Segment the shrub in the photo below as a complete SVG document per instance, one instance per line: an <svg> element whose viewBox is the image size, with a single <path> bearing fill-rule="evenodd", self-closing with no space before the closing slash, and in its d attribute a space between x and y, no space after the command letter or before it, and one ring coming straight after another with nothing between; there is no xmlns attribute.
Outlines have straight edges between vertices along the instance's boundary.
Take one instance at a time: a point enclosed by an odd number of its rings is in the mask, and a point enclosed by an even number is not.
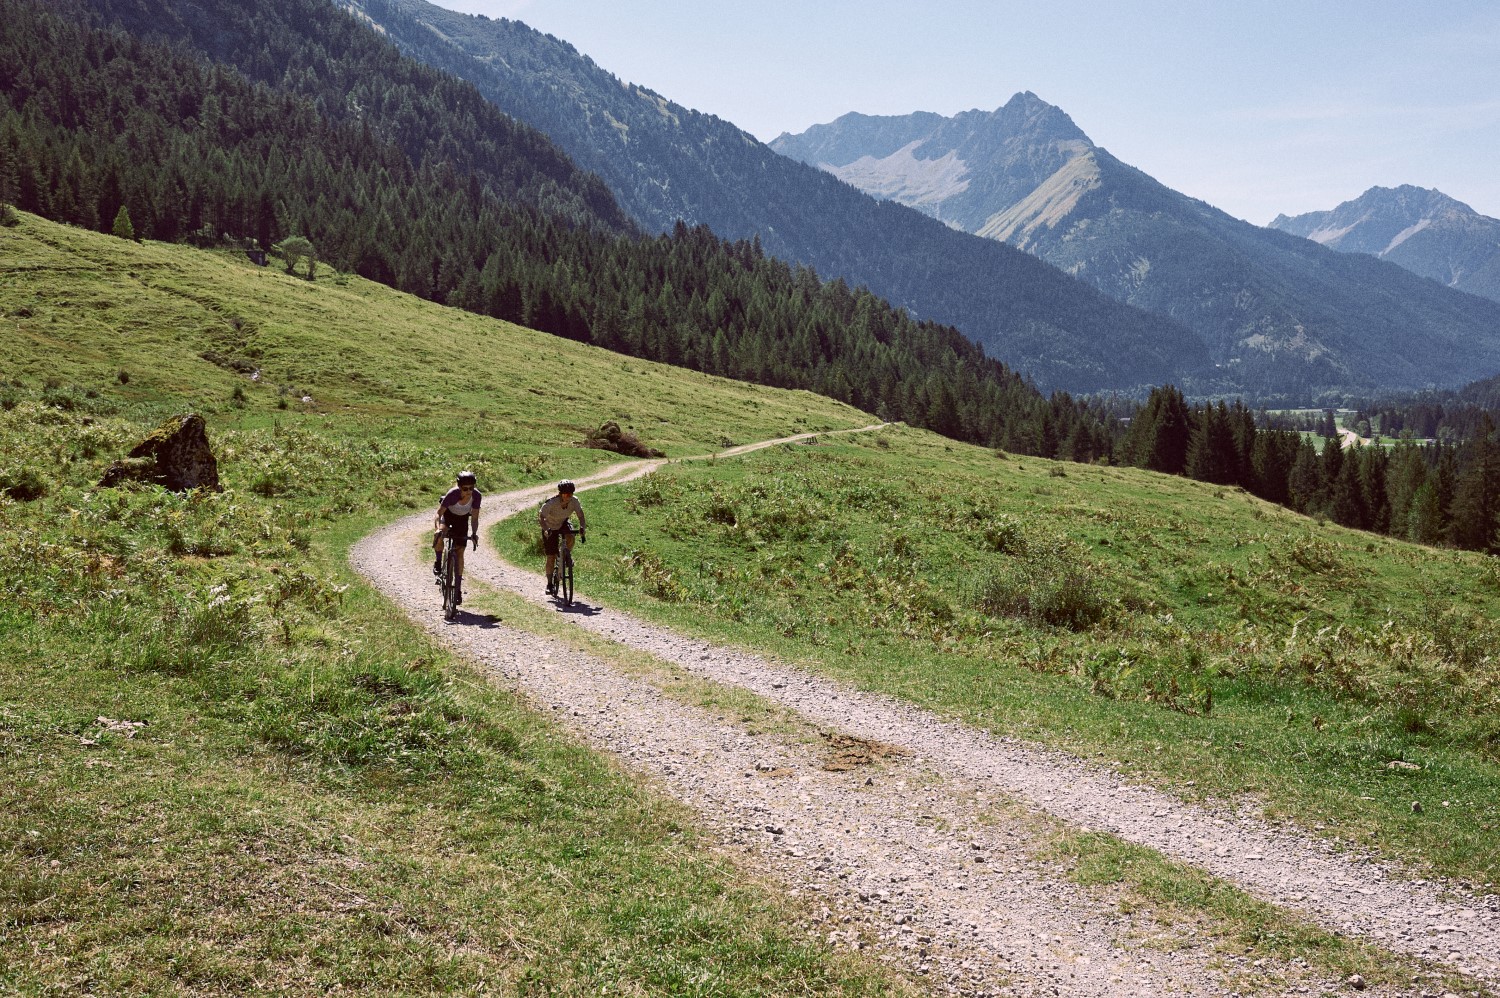
<svg viewBox="0 0 1500 998"><path fill-rule="evenodd" d="M1061 571L1039 570L1034 566L1023 563L1008 570L994 573L982 582L975 601L976 608L990 615L1016 618L1077 631L1084 631L1103 621L1109 614L1111 605L1096 574L1090 566L1070 566Z"/></svg>
<svg viewBox="0 0 1500 998"><path fill-rule="evenodd" d="M1015 618L1076 631L1086 630L1104 621L1115 607L1099 567L1089 562L1075 546L1060 541L1048 547L1036 548L1025 556L985 577L979 585L973 599L974 608L989 615Z"/></svg>
<svg viewBox="0 0 1500 998"><path fill-rule="evenodd" d="M15 227L19 225L20 221L19 214L13 206L7 203L0 203L0 227Z"/></svg>
<svg viewBox="0 0 1500 998"><path fill-rule="evenodd" d="M1025 537L1020 522L1008 514L1003 514L994 522L984 528L984 543L989 550L1010 555L1022 555L1025 550Z"/></svg>
<svg viewBox="0 0 1500 998"><path fill-rule="evenodd" d="M647 595L664 602L680 602L686 598L686 591L658 554L646 549L634 549L624 556L623 563L638 575L643 590Z"/></svg>
<svg viewBox="0 0 1500 998"><path fill-rule="evenodd" d="M17 469L0 469L0 491L14 500L28 502L41 498L47 491L46 482L35 468L24 467Z"/></svg>

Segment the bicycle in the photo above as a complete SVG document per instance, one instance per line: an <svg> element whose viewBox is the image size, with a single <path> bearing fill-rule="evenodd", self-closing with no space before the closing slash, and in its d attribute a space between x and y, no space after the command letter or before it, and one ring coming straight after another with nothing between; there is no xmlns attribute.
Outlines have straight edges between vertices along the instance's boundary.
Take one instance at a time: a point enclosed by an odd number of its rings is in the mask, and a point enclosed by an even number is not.
<svg viewBox="0 0 1500 998"><path fill-rule="evenodd" d="M551 576L547 579L549 590L566 608L573 604L574 586L574 564L568 539L574 532L570 520L555 532L558 536L558 552Z"/></svg>
<svg viewBox="0 0 1500 998"><path fill-rule="evenodd" d="M444 619L450 621L455 620L461 596L462 578L458 571L457 560L454 556L454 538L451 532L445 532L440 564L438 583L441 588L442 604ZM477 551L477 537L470 537L474 542Z"/></svg>

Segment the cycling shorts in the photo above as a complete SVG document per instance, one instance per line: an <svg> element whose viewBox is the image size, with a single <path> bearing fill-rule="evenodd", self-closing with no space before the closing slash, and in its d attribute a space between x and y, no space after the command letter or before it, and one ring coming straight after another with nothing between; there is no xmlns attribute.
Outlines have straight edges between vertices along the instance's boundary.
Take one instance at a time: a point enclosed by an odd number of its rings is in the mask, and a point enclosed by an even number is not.
<svg viewBox="0 0 1500 998"><path fill-rule="evenodd" d="M565 533L570 534L575 532L572 528L571 523L566 523L556 531L542 530L544 553L549 556L558 555L561 536Z"/></svg>

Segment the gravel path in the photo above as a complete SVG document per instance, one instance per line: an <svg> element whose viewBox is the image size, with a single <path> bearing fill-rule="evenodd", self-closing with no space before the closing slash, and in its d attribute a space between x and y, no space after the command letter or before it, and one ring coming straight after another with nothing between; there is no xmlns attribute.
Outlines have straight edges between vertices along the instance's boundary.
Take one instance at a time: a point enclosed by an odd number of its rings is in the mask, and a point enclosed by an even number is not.
<svg viewBox="0 0 1500 998"><path fill-rule="evenodd" d="M991 736L882 695L867 693L731 648L692 639L606 608L576 603L568 620L613 642L650 653L704 679L749 690L820 728L895 746L907 754L846 772L825 772L821 747L798 738L753 733L736 718L688 706L584 653L503 625L479 627L443 623L418 542L431 528L426 511L371 534L354 546L351 562L410 615L541 706L552 708L582 737L694 808L721 842L788 885L833 942L871 947L950 993L1053 995L1234 995L1268 972L1284 993L1320 993L1335 986L1294 966L1247 966L1195 942L1195 926L1162 927L1145 914L1126 915L1106 896L1076 888L1033 855L1037 834L1009 808L1016 801L1079 829L1105 831L1221 877L1318 925L1440 964L1476 981L1500 985L1500 901L1459 895L1422 880L1394 879L1385 869L1247 816L1216 814L1149 788L1127 784L1113 771L1032 745ZM470 578L547 605L540 575L504 564L492 552L468 559ZM487 520L528 509L553 492L551 484L486 498ZM662 460L620 463L579 481L580 489L624 482L660 467Z"/></svg>

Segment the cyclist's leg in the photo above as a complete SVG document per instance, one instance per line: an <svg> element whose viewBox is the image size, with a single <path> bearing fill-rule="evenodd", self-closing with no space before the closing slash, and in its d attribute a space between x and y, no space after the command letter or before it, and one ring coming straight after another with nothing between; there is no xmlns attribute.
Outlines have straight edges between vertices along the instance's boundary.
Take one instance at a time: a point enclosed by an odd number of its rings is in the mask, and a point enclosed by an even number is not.
<svg viewBox="0 0 1500 998"><path fill-rule="evenodd" d="M553 592L553 576L558 555L558 535L554 532L543 530L543 544L545 559L544 578L548 594Z"/></svg>
<svg viewBox="0 0 1500 998"><path fill-rule="evenodd" d="M445 532L444 528L438 528L434 533L433 539L434 561L433 569L434 575L440 575L442 570L441 562Z"/></svg>

